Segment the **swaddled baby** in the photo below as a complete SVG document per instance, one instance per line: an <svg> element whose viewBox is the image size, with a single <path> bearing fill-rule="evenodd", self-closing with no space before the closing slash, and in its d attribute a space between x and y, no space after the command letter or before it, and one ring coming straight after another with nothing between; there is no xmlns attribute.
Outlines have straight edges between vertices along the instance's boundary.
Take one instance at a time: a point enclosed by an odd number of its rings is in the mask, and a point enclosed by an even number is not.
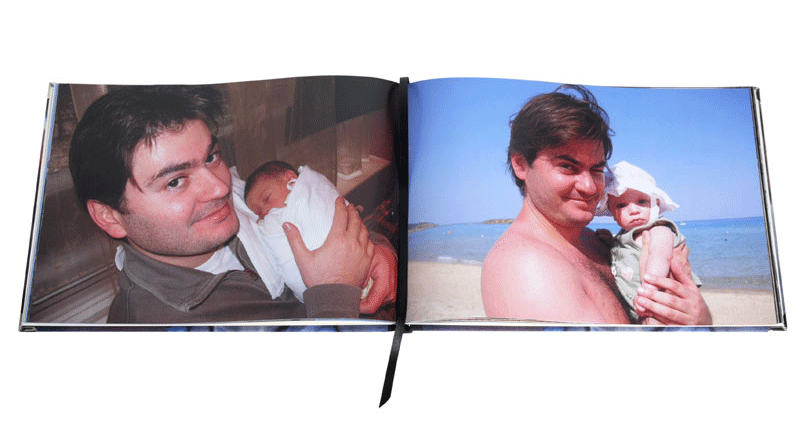
<svg viewBox="0 0 800 429"><path fill-rule="evenodd" d="M258 232L263 235L268 254L272 255L279 275L300 300L306 288L282 226L286 221L294 224L298 229L307 248L311 251L322 246L326 239L333 223L335 208L335 200L340 196L334 185L323 175L314 171L307 166L301 166L297 170L289 164L281 161L271 161L256 169L248 178L245 185L244 196L248 208L258 216ZM364 295L369 290L365 288Z"/></svg>

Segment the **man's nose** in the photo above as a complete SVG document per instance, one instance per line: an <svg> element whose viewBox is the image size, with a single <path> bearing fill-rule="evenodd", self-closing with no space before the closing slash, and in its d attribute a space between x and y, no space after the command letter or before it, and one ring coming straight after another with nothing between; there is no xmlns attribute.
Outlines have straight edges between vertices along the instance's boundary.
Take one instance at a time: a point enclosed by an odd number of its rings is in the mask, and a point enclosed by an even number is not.
<svg viewBox="0 0 800 429"><path fill-rule="evenodd" d="M203 168L200 172L200 179L202 183L201 196L201 200L215 200L226 196L231 190L230 180L226 180L227 173L227 169L223 168L219 171Z"/></svg>
<svg viewBox="0 0 800 429"><path fill-rule="evenodd" d="M588 195L592 195L596 194L599 188L593 176L590 172L582 172L578 177L577 187L579 191L583 193Z"/></svg>

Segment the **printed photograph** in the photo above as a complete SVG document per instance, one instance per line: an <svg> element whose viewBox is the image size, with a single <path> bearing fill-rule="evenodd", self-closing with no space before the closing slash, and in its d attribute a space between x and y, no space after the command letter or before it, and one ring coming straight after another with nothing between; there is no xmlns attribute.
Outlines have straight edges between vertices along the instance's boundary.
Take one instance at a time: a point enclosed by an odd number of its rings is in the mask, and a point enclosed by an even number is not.
<svg viewBox="0 0 800 429"><path fill-rule="evenodd" d="M776 277L770 257L751 88L697 89L623 88L493 79L443 79L413 83L409 90L409 322L463 320L531 321L600 324L768 326L776 324Z"/></svg>
<svg viewBox="0 0 800 429"><path fill-rule="evenodd" d="M396 265L398 184L394 159L393 82L369 78L324 76L197 86L54 85L43 157L22 320L24 325L167 324L185 325L280 320L329 319L394 320L397 269Z"/></svg>

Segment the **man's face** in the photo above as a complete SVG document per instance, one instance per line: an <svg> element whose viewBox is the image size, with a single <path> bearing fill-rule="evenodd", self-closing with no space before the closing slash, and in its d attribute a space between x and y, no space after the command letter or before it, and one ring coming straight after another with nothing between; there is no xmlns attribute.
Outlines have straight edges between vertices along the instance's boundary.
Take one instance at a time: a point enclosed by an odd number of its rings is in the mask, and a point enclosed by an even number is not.
<svg viewBox="0 0 800 429"><path fill-rule="evenodd" d="M595 210L604 192L604 170L606 163L602 143L594 140L575 139L567 142L560 146L540 150L536 159L529 166L522 155L515 155L512 159L515 175L525 182L525 198L529 199L535 209L553 223L566 227L583 227L593 219Z"/></svg>
<svg viewBox="0 0 800 429"><path fill-rule="evenodd" d="M231 189L231 176L224 162L207 126L199 119L186 122L180 131L174 133L166 132L156 138L151 146L140 143L134 151L132 158L132 178L135 184L129 179L124 192L124 212L118 212L119 221L130 244L155 259L177 265L194 267L205 261L217 249L226 242L238 231L239 223L233 207Z"/></svg>
<svg viewBox="0 0 800 429"><path fill-rule="evenodd" d="M650 196L637 190L630 189L619 196L608 195L608 208L616 222L625 230L630 230L635 227L643 225L649 222L651 207L651 200Z"/></svg>
<svg viewBox="0 0 800 429"><path fill-rule="evenodd" d="M297 175L292 171L288 170L268 177L262 177L255 181L252 187L246 197L246 204L260 219L267 215L271 209L276 208L285 207L285 202L290 192L287 186L290 180L297 179Z"/></svg>

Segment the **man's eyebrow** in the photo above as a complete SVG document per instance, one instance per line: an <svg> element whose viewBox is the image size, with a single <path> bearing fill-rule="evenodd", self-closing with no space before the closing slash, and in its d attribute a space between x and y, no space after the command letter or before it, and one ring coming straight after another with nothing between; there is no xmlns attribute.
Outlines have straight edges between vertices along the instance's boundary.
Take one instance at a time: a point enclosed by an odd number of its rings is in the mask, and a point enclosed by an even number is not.
<svg viewBox="0 0 800 429"><path fill-rule="evenodd" d="M145 187L149 186L159 179L175 172L185 170L193 167L197 163L193 162L181 162L183 163L172 164L163 168L146 182ZM204 160L208 158L219 146L216 138L213 134Z"/></svg>
<svg viewBox="0 0 800 429"><path fill-rule="evenodd" d="M562 160L577 165L581 166L584 164L568 154L561 154L554 157L556 159ZM591 168L605 168L608 162L604 160L591 166Z"/></svg>
<svg viewBox="0 0 800 429"><path fill-rule="evenodd" d="M559 160L563 160L577 165L581 165L581 163L577 160L571 156L567 154L561 154L554 157Z"/></svg>
<svg viewBox="0 0 800 429"><path fill-rule="evenodd" d="M147 187L153 184L154 182L163 177L178 171L186 170L192 167L194 163L190 162L181 163L169 165L161 169L158 173L153 176L146 182L145 186Z"/></svg>

